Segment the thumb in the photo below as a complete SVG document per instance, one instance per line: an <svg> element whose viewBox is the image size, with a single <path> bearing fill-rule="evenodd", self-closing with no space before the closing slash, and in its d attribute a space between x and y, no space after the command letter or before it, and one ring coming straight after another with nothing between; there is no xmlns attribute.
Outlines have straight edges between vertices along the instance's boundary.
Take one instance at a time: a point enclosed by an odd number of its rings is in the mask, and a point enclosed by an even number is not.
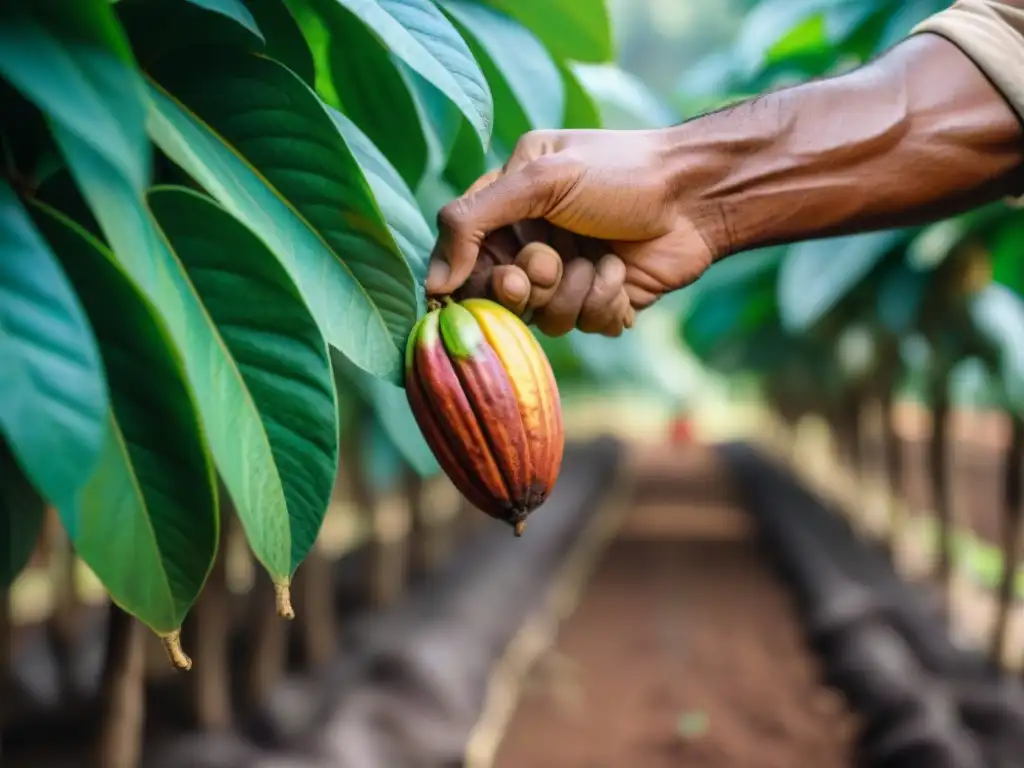
<svg viewBox="0 0 1024 768"><path fill-rule="evenodd" d="M470 192L446 205L438 213L438 240L431 257L425 288L428 294L443 295L453 293L467 280L476 264L482 242L492 231L529 219L541 218L547 213L556 181L555 166L544 157L516 169L508 171L483 188Z"/></svg>

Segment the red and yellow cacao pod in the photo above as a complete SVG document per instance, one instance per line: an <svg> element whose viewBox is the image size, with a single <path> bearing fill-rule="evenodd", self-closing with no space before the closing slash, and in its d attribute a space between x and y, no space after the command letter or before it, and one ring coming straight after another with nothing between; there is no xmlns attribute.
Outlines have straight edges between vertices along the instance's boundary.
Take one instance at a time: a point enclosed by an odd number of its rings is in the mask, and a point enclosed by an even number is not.
<svg viewBox="0 0 1024 768"><path fill-rule="evenodd" d="M522 535L527 517L547 499L556 482L563 457L564 435L560 400L552 369L539 343L521 319L501 305L485 299L470 299L460 302L447 299L442 307L431 309L415 326L407 344L405 374L407 398L420 429L443 470L468 501L485 513L512 525L517 536Z"/></svg>

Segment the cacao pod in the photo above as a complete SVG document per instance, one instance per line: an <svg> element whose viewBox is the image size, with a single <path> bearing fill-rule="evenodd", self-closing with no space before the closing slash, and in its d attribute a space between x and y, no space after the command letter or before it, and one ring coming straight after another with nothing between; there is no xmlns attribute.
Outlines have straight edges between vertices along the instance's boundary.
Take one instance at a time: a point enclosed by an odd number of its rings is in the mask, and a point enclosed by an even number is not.
<svg viewBox="0 0 1024 768"><path fill-rule="evenodd" d="M493 301L473 298L458 303L448 298L442 306L436 305L416 324L407 343L405 372L406 390L411 409L428 445L448 477L469 502L488 515L511 524L517 536L522 534L527 516L547 499L557 480L563 456L564 436L560 400L552 369L538 341L518 316Z"/></svg>

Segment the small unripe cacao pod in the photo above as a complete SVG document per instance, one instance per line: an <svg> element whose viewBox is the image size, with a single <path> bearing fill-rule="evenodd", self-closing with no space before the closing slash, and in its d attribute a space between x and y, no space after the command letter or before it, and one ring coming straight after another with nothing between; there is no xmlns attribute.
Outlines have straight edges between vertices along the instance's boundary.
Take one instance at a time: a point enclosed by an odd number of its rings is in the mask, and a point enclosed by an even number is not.
<svg viewBox="0 0 1024 768"><path fill-rule="evenodd" d="M517 536L523 533L526 518L547 499L559 475L564 449L564 435L560 400L552 369L538 341L519 317L497 303L484 299L468 299L459 303L449 299L440 307L434 307L416 324L407 343L405 373L406 390L411 409L428 445L448 477L469 502L488 515L511 524Z"/></svg>

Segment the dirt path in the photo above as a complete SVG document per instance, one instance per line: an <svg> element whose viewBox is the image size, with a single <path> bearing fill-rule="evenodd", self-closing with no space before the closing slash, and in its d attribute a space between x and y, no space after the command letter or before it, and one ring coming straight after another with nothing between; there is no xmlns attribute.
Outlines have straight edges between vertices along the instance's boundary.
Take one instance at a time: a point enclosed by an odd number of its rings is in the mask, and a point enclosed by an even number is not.
<svg viewBox="0 0 1024 768"><path fill-rule="evenodd" d="M757 554L743 518L727 504L725 485L705 454L690 453L655 471L675 475L683 502L639 504L599 566L578 609L563 628L557 648L532 673L498 755L497 768L653 768L685 766L696 768L835 768L850 766L853 722L838 697L822 688L786 597Z"/></svg>

